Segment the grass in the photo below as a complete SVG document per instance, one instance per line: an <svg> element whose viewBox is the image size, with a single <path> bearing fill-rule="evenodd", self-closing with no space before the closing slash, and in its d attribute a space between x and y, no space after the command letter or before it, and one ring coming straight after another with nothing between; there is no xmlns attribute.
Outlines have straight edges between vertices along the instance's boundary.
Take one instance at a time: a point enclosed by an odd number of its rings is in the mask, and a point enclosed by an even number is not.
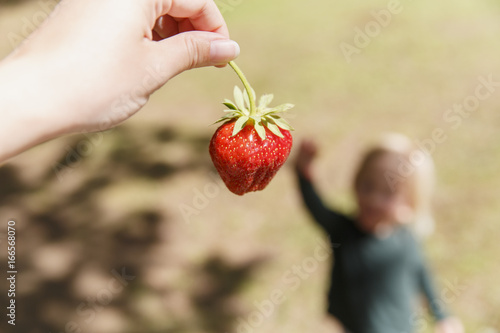
<svg viewBox="0 0 500 333"><path fill-rule="evenodd" d="M79 135L44 144L12 160L7 166L16 169L18 195L3 194L0 219L15 217L26 224L19 242L37 240L21 254L29 263L30 252L69 241L87 249L78 255L92 258L102 275L122 263L138 269L136 281L91 323L92 331L121 332L150 332L215 332L234 331L239 319L249 320L259 303L269 298L273 290L281 290L286 298L254 332L328 332L333 330L323 321L329 262L319 262L316 270L293 291L282 275L314 254L320 232L302 208L296 189L292 169L286 165L265 191L240 197L230 194L212 173L206 144L216 127L208 126L221 115L223 98L231 97L233 85L241 83L230 69L207 68L183 73L157 92L143 111L117 130L105 134L102 143L61 181L54 179L53 166L65 152L65 146L85 139ZM449 282L457 281L464 287L447 306L465 323L468 332L481 332L489 326L500 330L500 290L495 279L500 273L497 257L500 207L497 203L500 185L500 149L499 93L498 89L454 129L443 117L446 111L475 92L479 77L491 75L500 82L499 5L494 1L401 1L403 9L349 64L340 51L340 42L353 43L355 26L363 29L373 18L371 11L387 8L387 1L315 2L311 4L296 0L243 1L225 14L233 38L239 42L243 52L237 62L259 94L273 92L277 103L291 102L297 105L290 119L296 129L295 142L310 136L321 142L321 154L315 167L320 191L328 203L343 210L353 209L350 186L353 169L361 151L375 137L386 131L402 132L418 142L430 138L434 128L442 128L448 137L434 151L438 177L435 205L437 229L424 246L437 280L438 292L443 292ZM41 307L57 309L54 303L61 302L70 310L45 326L55 330L73 317L82 296L60 297L28 290L22 296ZM22 17L30 17L39 9L33 0L22 5L3 8L0 13L0 36L22 30ZM71 294L74 276L54 281L46 278L31 264L19 282L28 281L28 272L41 287L50 282ZM208 188L213 195L199 205L187 224L181 206L195 207L197 195ZM90 262L82 259L69 270L84 277ZM60 235L51 237L52 220L62 219ZM0 38L0 56L12 50L6 38ZM139 212L156 212L157 219L143 215ZM91 296L100 289L98 283L88 292ZM44 322L43 313L33 321ZM118 253L110 244L120 245Z"/></svg>

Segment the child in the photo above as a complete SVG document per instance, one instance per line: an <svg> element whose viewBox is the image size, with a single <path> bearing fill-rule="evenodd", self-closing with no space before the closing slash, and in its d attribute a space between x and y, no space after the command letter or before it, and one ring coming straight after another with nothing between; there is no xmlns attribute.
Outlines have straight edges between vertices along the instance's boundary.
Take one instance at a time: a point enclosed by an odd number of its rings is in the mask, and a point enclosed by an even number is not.
<svg viewBox="0 0 500 333"><path fill-rule="evenodd" d="M406 137L392 134L365 154L357 171L353 184L358 208L356 215L350 217L325 207L313 186L311 164L317 154L316 145L311 141L302 142L296 161L300 189L305 204L315 220L328 234L335 247L330 289L328 295L328 313L338 319L348 333L409 333L414 331L416 324L421 326L423 319L414 314L414 305L419 293L427 298L432 314L437 321L436 332L462 333L463 329L459 320L448 316L436 298L429 272L414 236L408 225L419 226L423 223L428 226L432 223L429 205L432 186L433 167L430 157L422 152L415 149Z"/></svg>

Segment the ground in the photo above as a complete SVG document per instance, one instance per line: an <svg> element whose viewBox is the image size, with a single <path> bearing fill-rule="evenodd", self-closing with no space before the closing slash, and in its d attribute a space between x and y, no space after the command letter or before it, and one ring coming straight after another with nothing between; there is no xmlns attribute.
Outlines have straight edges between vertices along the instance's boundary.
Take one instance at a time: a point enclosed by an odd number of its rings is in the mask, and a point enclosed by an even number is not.
<svg viewBox="0 0 500 333"><path fill-rule="evenodd" d="M0 167L0 218L5 232L8 219L16 220L18 275L18 330L24 332L146 332L335 332L330 323L324 323L325 295L330 262L315 255L326 239L301 206L290 162L285 165L265 191L238 197L229 192L218 178L208 155L208 142L216 127L209 125L221 116L223 98L231 98L233 86L240 83L230 68L206 68L187 72L175 78L151 98L150 103L127 123L104 133L65 137L34 148ZM294 141L313 136L322 146L315 170L319 189L328 205L352 212L351 179L360 153L377 136L386 131L404 133L432 154L437 170L435 204L436 230L423 244L443 303L464 322L468 332L483 333L500 329L500 295L498 254L500 166L500 65L500 5L494 0L460 1L319 1L308 3L297 0L217 1L242 52L237 62L259 94L274 92L276 103L290 102L297 105L288 118L295 128ZM18 40L44 17L46 0L0 3L0 57L8 54ZM424 313L416 315L423 333L431 331L432 322ZM6 262L6 251L0 251L0 261ZM8 296L2 291L0 298L5 305Z"/></svg>

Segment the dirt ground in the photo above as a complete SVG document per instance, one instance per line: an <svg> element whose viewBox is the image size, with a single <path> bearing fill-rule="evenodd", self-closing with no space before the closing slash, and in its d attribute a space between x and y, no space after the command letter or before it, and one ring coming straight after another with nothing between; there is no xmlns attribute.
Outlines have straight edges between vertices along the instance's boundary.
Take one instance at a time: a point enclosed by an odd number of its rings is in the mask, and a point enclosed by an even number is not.
<svg viewBox="0 0 500 333"><path fill-rule="evenodd" d="M206 68L182 73L155 94L143 110L126 123L108 132L68 136L39 146L15 158L0 168L0 243L4 244L9 219L17 222L18 294L17 332L33 333L62 332L122 333L207 332L336 332L335 323L325 321L325 298L330 261L315 258L315 248L324 245L325 235L316 227L300 203L291 163L287 163L265 191L238 197L226 190L209 160L208 143L216 127L209 125L222 115L222 99L231 97L234 84L241 84L229 68ZM237 61L258 93L274 93L276 104L290 102L297 105L288 118L295 128L294 141L310 136L319 142L322 151L315 167L317 186L328 204L348 213L354 209L350 183L360 152L382 132L401 132L431 151L438 172L435 200L436 231L422 244L435 275L438 293L448 308L463 321L469 333L491 333L500 331L499 237L500 157L500 6L497 1L403 0L389 17L380 18L381 11L388 10L388 1L316 1L311 3L295 0L217 1L242 52ZM0 57L6 56L20 39L43 19L48 0L0 2ZM432 332L432 320L423 309L419 315L421 332ZM489 79L489 96L477 99L476 90ZM294 276L293 267L307 265L307 278ZM3 244L0 256L3 286L7 253ZM0 304L7 304L7 293L0 292ZM455 105L463 106L466 112L457 113ZM435 130L443 134L436 142Z"/></svg>

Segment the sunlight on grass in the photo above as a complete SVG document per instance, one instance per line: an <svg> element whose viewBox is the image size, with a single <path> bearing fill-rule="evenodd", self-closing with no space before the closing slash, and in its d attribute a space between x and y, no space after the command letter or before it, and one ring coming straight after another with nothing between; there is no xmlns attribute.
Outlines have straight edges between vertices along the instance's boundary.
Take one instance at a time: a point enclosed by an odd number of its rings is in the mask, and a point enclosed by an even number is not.
<svg viewBox="0 0 500 333"><path fill-rule="evenodd" d="M499 328L500 289L495 278L500 275L498 233L500 171L500 91L499 87L454 129L444 117L446 111L475 93L479 78L491 75L500 82L499 4L494 1L401 1L403 10L348 62L340 49L341 42L353 44L357 28L361 29L374 20L372 11L387 8L388 1L307 2L295 0L244 0L225 14L233 38L240 43L242 53L237 61L258 94L275 93L275 103L291 102L297 106L290 115L295 143L306 137L314 137L321 144L321 153L315 168L318 187L328 204L350 212L354 207L351 192L351 178L360 153L373 138L386 131L401 132L418 142L424 142L436 128L442 128L448 138L433 151L438 175L435 209L437 224L436 232L423 244L438 281L438 293L451 281L457 280L465 286L447 306L464 321L468 332L480 332L488 327ZM97 185L71 202L93 201L103 221L91 221L96 226L118 228L120 222L138 211L159 210L162 227L155 231L162 242L144 254L147 275L154 284L141 287L148 292L135 291L140 306L153 310L138 316L161 328L172 327L184 332L200 331L209 321L196 306L221 306L234 327L257 309L253 302L266 300L274 289L282 290L286 298L254 331L262 333L284 330L291 333L308 331L330 332L322 323L330 262L320 262L316 270L294 290L282 277L289 269L311 255L323 235L302 208L290 162L276 177L265 191L240 197L232 195L213 175L208 155L208 140L217 127L209 125L221 116L224 107L219 103L232 95L233 86L241 84L230 69L207 68L187 72L175 78L155 94L145 108L118 131L109 132L95 149L63 183L52 183L14 200L18 208L29 207L37 210L54 205L62 193L72 193L94 176L112 179L111 184ZM25 174L34 168L45 170L28 179L43 186L45 174L53 175L54 161L41 156L64 156L64 142L74 142L75 136L43 145L12 160ZM218 256L237 267L232 270L216 260L205 272L207 281L213 281L227 274L235 274L234 299L229 297L226 303L210 303L207 296L197 289L196 268ZM9 31L19 33L23 27L23 17L29 17L39 9L34 1L18 7L0 8L0 55L7 55L12 48L7 38ZM208 183L215 183L217 194L204 200L197 198ZM109 307L114 326L119 327L129 318ZM201 200L188 222L180 209L183 204L195 207L196 200ZM82 217L68 233L77 233L84 223L86 205L76 210ZM173 129L166 138L157 138L162 126ZM253 268L246 279L237 275L246 265ZM166 279L152 278L152 271L164 272ZM127 237L134 239L137 230L127 227ZM224 294L223 285L210 292ZM174 311L176 302L182 304L180 314ZM157 178L147 175L151 170L159 171ZM176 278L168 278L169 269L173 270ZM261 260L252 267L251 260ZM62 213L68 219L75 215Z"/></svg>

